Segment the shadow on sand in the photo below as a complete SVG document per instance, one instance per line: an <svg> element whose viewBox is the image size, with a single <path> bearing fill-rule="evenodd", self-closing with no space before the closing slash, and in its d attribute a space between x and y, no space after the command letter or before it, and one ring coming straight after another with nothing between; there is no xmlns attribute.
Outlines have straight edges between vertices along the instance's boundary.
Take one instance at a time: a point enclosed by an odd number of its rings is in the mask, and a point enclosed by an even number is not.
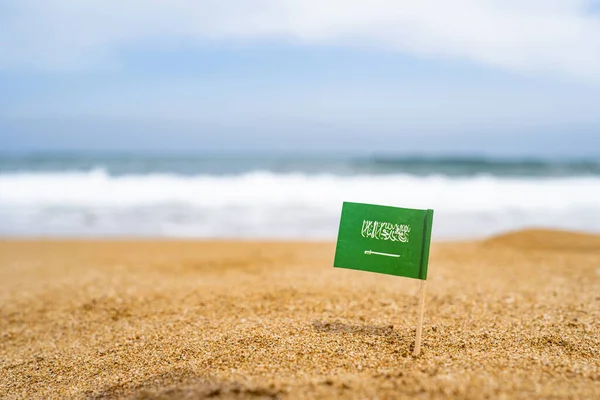
<svg viewBox="0 0 600 400"><path fill-rule="evenodd" d="M380 326L366 325L355 325L338 322L333 322L313 321L312 326L317 332L326 333L355 334L377 336L389 336L393 334L399 334L393 330L395 329L393 325Z"/></svg>

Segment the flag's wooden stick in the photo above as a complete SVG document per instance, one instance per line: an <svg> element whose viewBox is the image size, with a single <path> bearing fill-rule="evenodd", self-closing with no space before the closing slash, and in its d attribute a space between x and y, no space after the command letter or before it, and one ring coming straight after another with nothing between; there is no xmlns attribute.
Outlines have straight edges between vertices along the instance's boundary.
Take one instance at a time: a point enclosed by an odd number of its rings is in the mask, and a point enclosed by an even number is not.
<svg viewBox="0 0 600 400"><path fill-rule="evenodd" d="M422 338L423 319L424 313L425 291L425 280L421 280L420 289L420 294L418 316L417 329L416 336L416 340L414 350L412 355L417 356L420 354Z"/></svg>

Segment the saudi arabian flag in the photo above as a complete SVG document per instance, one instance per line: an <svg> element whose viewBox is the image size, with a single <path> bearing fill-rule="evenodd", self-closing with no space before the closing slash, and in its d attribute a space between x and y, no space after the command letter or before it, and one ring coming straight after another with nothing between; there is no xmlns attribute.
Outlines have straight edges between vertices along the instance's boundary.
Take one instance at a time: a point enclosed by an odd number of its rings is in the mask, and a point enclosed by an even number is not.
<svg viewBox="0 0 600 400"><path fill-rule="evenodd" d="M433 210L423 210L357 203L344 202L342 210L334 262L334 267L367 271L426 280L433 218Z"/></svg>

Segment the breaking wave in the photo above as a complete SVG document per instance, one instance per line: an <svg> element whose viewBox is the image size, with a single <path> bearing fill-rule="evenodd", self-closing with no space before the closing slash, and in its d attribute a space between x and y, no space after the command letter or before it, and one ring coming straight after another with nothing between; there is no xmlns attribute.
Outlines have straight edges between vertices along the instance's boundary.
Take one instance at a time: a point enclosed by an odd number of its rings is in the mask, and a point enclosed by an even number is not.
<svg viewBox="0 0 600 400"><path fill-rule="evenodd" d="M335 239L343 200L350 201L419 208L435 209L433 236L438 238L483 236L525 227L548 227L590 231L600 231L600 176L534 178L530 177L465 176L453 177L439 175L421 176L405 174L349 175L263 172L259 171L228 175L197 174L187 175L160 173L113 176L101 168L88 171L64 172L13 172L0 174L0 236L129 236L306 239Z"/></svg>

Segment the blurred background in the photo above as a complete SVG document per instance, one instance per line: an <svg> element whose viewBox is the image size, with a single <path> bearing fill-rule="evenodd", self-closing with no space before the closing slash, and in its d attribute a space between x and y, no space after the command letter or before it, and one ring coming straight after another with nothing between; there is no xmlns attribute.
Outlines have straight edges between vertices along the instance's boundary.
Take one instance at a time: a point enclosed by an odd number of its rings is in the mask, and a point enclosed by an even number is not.
<svg viewBox="0 0 600 400"><path fill-rule="evenodd" d="M335 240L343 200L435 210L433 238L444 239L480 237L530 226L600 232L600 1L568 0L416 2L332 0L312 5L300 0L258 1L124 1L6 0L0 6L0 237L165 237Z"/></svg>

